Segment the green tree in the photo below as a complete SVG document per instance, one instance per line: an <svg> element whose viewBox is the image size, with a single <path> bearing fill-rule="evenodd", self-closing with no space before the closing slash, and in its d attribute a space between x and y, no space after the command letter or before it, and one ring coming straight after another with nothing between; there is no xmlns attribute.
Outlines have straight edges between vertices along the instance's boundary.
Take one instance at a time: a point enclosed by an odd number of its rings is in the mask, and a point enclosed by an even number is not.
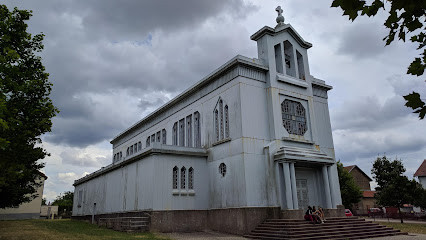
<svg viewBox="0 0 426 240"><path fill-rule="evenodd" d="M28 33L26 21L32 16L31 11L15 9L11 11L4 5L0 5L0 157L0 208L15 207L24 202L28 202L37 196L36 189L40 185L37 180L40 176L39 170L45 165L38 160L44 159L48 154L41 146L42 141L40 136L45 133L51 131L52 124L51 119L58 111L54 106L49 96L52 85L48 80L48 75L37 53L42 51L43 47L42 41L44 36L43 34L32 35Z"/></svg>
<svg viewBox="0 0 426 240"><path fill-rule="evenodd" d="M355 183L353 176L344 168L342 163L339 160L337 163L337 167L339 179L340 188L342 200L342 202L345 207L345 208L352 209L352 206L360 201L362 197L362 191L361 191L359 186Z"/></svg>
<svg viewBox="0 0 426 240"><path fill-rule="evenodd" d="M363 0L333 0L331 7L340 7L343 11L343 15L347 15L352 22L360 15L365 15L369 17L374 16L378 13L379 10L388 11L388 17L384 23L384 26L389 29L389 34L382 40L386 40L386 46L393 42L396 35L400 41L401 40L405 42L407 36L410 37L411 42L418 44L418 49L421 53L420 56L415 58L408 68L407 73L412 75L419 76L423 75L426 64L426 31L424 20L426 16L426 1L416 0L375 0L368 4ZM415 113L419 114L419 119L424 119L426 112L426 104L421 99L420 94L414 92L403 97L406 101L405 105L413 109Z"/></svg>
<svg viewBox="0 0 426 240"><path fill-rule="evenodd" d="M58 206L58 214L61 216L71 216L72 209L73 205L73 199L74 193L70 191L68 191L61 194L53 201L51 205L56 206Z"/></svg>
<svg viewBox="0 0 426 240"><path fill-rule="evenodd" d="M401 223L403 223L403 216L401 212L401 207L405 204L410 204L417 205L420 195L418 194L422 192L421 185L414 180L410 180L402 174L406 171L401 161L397 160L390 161L386 156L377 158L373 165L372 174L378 185L376 188L376 193L375 195L378 205L389 207L394 207L398 208Z"/></svg>

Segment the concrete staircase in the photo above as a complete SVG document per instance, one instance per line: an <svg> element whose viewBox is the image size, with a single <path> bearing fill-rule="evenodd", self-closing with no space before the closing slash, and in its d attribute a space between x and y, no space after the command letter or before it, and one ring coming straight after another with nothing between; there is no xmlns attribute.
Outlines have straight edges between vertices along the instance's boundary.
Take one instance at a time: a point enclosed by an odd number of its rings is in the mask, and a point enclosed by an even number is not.
<svg viewBox="0 0 426 240"><path fill-rule="evenodd" d="M353 217L345 217L343 218L329 218L324 224L313 224L304 220L282 219L268 219L254 229L249 235L245 235L246 238L259 239L302 239L307 240L312 239L357 239L377 237L381 237L407 234L379 224L371 222L361 218Z"/></svg>
<svg viewBox="0 0 426 240"><path fill-rule="evenodd" d="M124 231L131 232L135 231L140 232L148 231L149 221L149 217L116 217L112 218L99 218L98 223L99 226L103 226L109 228L119 231Z"/></svg>

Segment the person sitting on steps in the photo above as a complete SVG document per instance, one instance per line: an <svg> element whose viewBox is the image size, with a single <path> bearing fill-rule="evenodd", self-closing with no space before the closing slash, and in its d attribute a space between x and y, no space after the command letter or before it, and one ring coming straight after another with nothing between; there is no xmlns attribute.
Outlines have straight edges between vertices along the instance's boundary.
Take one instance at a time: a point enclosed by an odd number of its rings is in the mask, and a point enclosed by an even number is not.
<svg viewBox="0 0 426 240"><path fill-rule="evenodd" d="M311 223L315 224L319 221L318 220L317 216L313 214L312 208L309 205L308 208L305 214L304 219L311 222Z"/></svg>
<svg viewBox="0 0 426 240"><path fill-rule="evenodd" d="M313 212L313 218L316 218L315 220L317 221L315 222L322 223L323 223L323 221L321 217L321 215L319 209L317 211L314 205L312 210Z"/></svg>

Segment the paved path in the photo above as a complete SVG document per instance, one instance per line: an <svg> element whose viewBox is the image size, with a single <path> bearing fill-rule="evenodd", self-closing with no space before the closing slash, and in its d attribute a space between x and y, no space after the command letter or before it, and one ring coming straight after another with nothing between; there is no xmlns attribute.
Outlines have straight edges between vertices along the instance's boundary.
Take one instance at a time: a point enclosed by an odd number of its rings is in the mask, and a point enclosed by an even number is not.
<svg viewBox="0 0 426 240"><path fill-rule="evenodd" d="M375 218L377 219L369 218L364 218L369 221L385 222L400 223L400 219L389 219L389 220L386 218ZM404 223L413 223L422 224L426 224L426 221L407 220L403 219Z"/></svg>
<svg viewBox="0 0 426 240"><path fill-rule="evenodd" d="M227 234L211 231L204 231L204 232L182 233L172 233L162 234L172 239L181 240L179 239L201 240L240 240L247 239L240 236ZM369 240L424 240L426 239L426 235L424 234L411 234L407 235L404 235L388 237L372 238L366 239Z"/></svg>

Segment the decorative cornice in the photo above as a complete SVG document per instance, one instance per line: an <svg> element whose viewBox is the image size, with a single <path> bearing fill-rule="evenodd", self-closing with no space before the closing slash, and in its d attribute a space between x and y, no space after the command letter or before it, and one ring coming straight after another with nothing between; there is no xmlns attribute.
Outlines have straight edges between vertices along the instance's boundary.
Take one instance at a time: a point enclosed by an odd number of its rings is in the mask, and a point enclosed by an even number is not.
<svg viewBox="0 0 426 240"><path fill-rule="evenodd" d="M312 44L304 40L290 24L284 24L277 26L277 28L276 29L266 26L265 26L251 36L250 39L256 41L265 35L275 36L276 35L280 33L285 31L289 33L303 48L308 49L312 47Z"/></svg>

